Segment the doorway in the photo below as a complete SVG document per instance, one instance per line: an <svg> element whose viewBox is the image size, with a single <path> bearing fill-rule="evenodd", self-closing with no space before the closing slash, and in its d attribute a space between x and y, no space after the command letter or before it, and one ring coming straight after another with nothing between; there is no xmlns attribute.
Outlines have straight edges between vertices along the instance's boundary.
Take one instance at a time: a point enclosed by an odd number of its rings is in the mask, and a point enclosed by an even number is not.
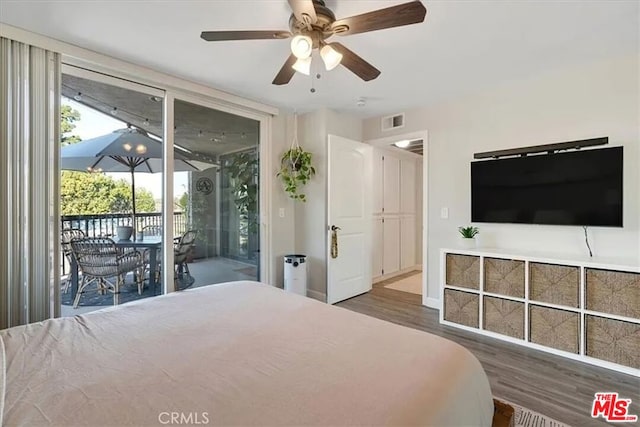
<svg viewBox="0 0 640 427"><path fill-rule="evenodd" d="M89 177L113 189L113 199L104 205L102 196L72 195L87 189L86 185L69 185L70 195L62 188L63 208L60 229L78 229L85 236L118 240L117 226L130 226L133 230L131 241L144 244L157 240L152 258L150 248L142 247L144 271L141 289L133 286L137 280L133 271L125 277L122 289L130 291L131 298L118 297L120 304L132 300L160 295L174 289L178 290L234 280L270 280L270 270L264 261L269 255L268 236L260 215L263 206L268 206L268 196L259 191L261 179L268 171L268 162L259 161L269 148L261 144L270 121L254 113L239 112L228 106L217 106L213 100L186 95L176 100L176 92L168 93L159 89L67 64L63 66L62 91L62 145L71 145L119 130L142 135L152 144L142 148L123 140L121 146L141 151L145 158L133 174L119 168L111 169L92 162L88 167L72 168L73 173L84 179ZM77 308L73 308L76 291L83 276L78 268L79 275L68 288L60 291L67 304L62 306L61 315L74 315L114 304L112 293L86 299L84 294ZM64 288L71 281L70 258L62 254L61 259L61 283ZM183 236L194 236L194 240L185 245L184 259L178 260L177 248ZM101 206L107 210L98 212L78 210L77 202L83 200L94 210ZM165 162L165 141L173 147L171 163ZM174 239L166 252L164 242L167 235ZM150 145L159 145L154 155L150 156ZM167 126L173 127L173 132L168 133ZM105 300L103 304L95 302L101 298ZM133 199L136 209L133 216Z"/></svg>
<svg viewBox="0 0 640 427"><path fill-rule="evenodd" d="M62 67L60 120L61 130L60 170L61 290L61 315L68 316L93 311L107 306L162 294L162 280L159 271L161 263L159 257L164 243L160 235L141 239L146 229L161 227L163 198L162 185L163 141L161 136L163 127L162 103L164 98L164 91L67 65ZM79 255L93 249L108 253L114 252L113 258L103 257L105 266L99 274ZM131 262L132 267L118 277L115 273L119 268L117 253L134 253L136 260ZM73 239L86 239L83 246L74 246ZM178 167L189 167L186 161L180 160ZM129 230L125 239L120 231L124 229Z"/></svg>
<svg viewBox="0 0 640 427"><path fill-rule="evenodd" d="M427 299L427 202L427 132L411 133L369 141L374 147L374 208L373 281L376 288L384 288L384 292L391 297L395 295L400 299L409 299L424 304Z"/></svg>
<svg viewBox="0 0 640 427"><path fill-rule="evenodd" d="M177 211L184 212L186 221L185 229L195 232L197 236L193 246L188 280L196 287L239 280L259 280L260 276L260 178L260 121L236 115L197 103L175 99L175 123L174 142L187 152L189 156L211 166L200 171L192 172L185 176L174 175L174 187Z"/></svg>

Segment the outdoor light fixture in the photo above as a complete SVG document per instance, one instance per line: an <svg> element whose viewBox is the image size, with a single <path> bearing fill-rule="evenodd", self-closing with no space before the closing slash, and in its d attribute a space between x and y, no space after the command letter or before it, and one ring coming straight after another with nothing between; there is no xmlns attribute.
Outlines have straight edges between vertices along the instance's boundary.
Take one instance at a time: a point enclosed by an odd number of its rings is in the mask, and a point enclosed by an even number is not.
<svg viewBox="0 0 640 427"><path fill-rule="evenodd" d="M78 102L82 100L82 94L83 93L79 92L73 97L75 101L79 101Z"/></svg>
<svg viewBox="0 0 640 427"><path fill-rule="evenodd" d="M296 35L291 42L291 50L294 55L299 59L303 59L308 58L311 54L313 47L313 43L311 37L304 35Z"/></svg>
<svg viewBox="0 0 640 427"><path fill-rule="evenodd" d="M329 71L333 69L339 65L343 57L343 55L335 50L329 45L324 45L320 51L321 57L325 65L326 70Z"/></svg>
<svg viewBox="0 0 640 427"><path fill-rule="evenodd" d="M114 115L114 116L118 114L118 109L116 107L112 107L114 108L109 112L113 115Z"/></svg>
<svg viewBox="0 0 640 427"><path fill-rule="evenodd" d="M149 126L150 124L150 123L149 119L145 119L143 123L144 126Z"/></svg>
<svg viewBox="0 0 640 427"><path fill-rule="evenodd" d="M311 56L306 58L299 58L292 67L295 70L301 73L306 75L310 75L311 60Z"/></svg>
<svg viewBox="0 0 640 427"><path fill-rule="evenodd" d="M401 140L403 141L399 141L393 144L396 145L394 146L401 148L405 148L409 146L411 141L407 140Z"/></svg>

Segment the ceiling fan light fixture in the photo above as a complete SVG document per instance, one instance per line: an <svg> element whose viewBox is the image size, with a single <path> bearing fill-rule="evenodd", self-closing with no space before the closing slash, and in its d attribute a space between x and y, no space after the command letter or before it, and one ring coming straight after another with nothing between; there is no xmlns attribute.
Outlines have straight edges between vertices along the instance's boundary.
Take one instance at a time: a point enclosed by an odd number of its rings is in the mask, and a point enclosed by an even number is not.
<svg viewBox="0 0 640 427"><path fill-rule="evenodd" d="M304 59L310 57L313 47L313 43L311 37L304 35L296 35L291 42L291 50L294 55L299 59Z"/></svg>
<svg viewBox="0 0 640 427"><path fill-rule="evenodd" d="M337 51L329 45L324 45L320 51L320 54L325 66L326 70L329 71L333 69L339 65L342 61L343 55Z"/></svg>
<svg viewBox="0 0 640 427"><path fill-rule="evenodd" d="M306 75L310 75L311 60L311 56L306 58L300 58L296 61L292 67L295 71L299 72Z"/></svg>

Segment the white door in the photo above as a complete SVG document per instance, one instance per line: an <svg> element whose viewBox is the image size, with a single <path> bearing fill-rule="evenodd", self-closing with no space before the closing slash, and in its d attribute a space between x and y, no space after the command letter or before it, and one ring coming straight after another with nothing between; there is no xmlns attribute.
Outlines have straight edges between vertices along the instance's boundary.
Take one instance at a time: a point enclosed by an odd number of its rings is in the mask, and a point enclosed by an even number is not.
<svg viewBox="0 0 640 427"><path fill-rule="evenodd" d="M415 266L416 264L415 256L416 244L416 231L415 233L416 223L415 216L411 215L401 217L400 222L400 269L404 270Z"/></svg>
<svg viewBox="0 0 640 427"><path fill-rule="evenodd" d="M383 205L383 210L385 214L397 214L400 210L400 161L399 159L388 154L384 154L384 172Z"/></svg>
<svg viewBox="0 0 640 427"><path fill-rule="evenodd" d="M385 217L383 225L383 271L385 275L394 273L400 270L400 219L397 217Z"/></svg>
<svg viewBox="0 0 640 427"><path fill-rule="evenodd" d="M372 276L374 279L383 275L383 249L384 245L383 226L383 218L375 215L373 219L372 248Z"/></svg>
<svg viewBox="0 0 640 427"><path fill-rule="evenodd" d="M383 190L384 188L384 167L383 154L380 150L374 149L372 151L373 162L372 173L372 177L373 209L373 215L382 214L384 210Z"/></svg>
<svg viewBox="0 0 640 427"><path fill-rule="evenodd" d="M414 160L401 159L400 178L400 190L401 206L400 211L404 214L415 214L416 210L416 164Z"/></svg>
<svg viewBox="0 0 640 427"><path fill-rule="evenodd" d="M372 205L371 194L372 146L337 136L328 135L328 193L327 260L327 303L332 304L353 297L371 290L372 284L371 268L372 250ZM332 227L337 227L337 253L332 251Z"/></svg>

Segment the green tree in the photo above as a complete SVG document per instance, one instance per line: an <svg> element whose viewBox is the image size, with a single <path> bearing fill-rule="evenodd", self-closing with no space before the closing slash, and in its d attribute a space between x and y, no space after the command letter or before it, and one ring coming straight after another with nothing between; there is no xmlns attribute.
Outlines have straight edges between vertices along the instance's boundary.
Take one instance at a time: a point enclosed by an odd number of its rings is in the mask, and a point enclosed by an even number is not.
<svg viewBox="0 0 640 427"><path fill-rule="evenodd" d="M117 180L104 174L68 171L63 171L61 182L61 210L63 215L72 215L118 213L130 213L132 209L130 184L123 179ZM155 212L155 203L151 192L143 188L136 188L136 213Z"/></svg>
<svg viewBox="0 0 640 427"><path fill-rule="evenodd" d="M189 194L185 191L177 200L175 203L176 206L179 207L181 212L186 213L188 208L189 202Z"/></svg>
<svg viewBox="0 0 640 427"><path fill-rule="evenodd" d="M111 212L118 213L129 213L132 211L131 192L131 187L130 183L123 179L115 181L115 188L109 196L112 197ZM155 201L151 192L145 188L136 187L135 193L136 199L136 213L141 213L156 212Z"/></svg>
<svg viewBox="0 0 640 427"><path fill-rule="evenodd" d="M75 129L76 125L74 123L80 120L80 113L68 105L61 105L61 142L62 146L76 143L81 141L80 137L76 135L68 135Z"/></svg>

